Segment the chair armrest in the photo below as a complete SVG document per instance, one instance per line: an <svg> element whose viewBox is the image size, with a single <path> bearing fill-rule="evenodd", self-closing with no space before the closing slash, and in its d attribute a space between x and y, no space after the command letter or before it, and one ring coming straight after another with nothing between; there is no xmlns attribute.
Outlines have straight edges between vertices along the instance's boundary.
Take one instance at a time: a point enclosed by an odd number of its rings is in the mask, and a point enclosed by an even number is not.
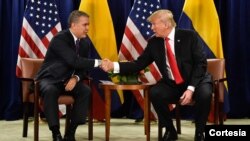
<svg viewBox="0 0 250 141"><path fill-rule="evenodd" d="M82 79L83 80L93 80L93 78L89 76L85 75Z"/></svg>
<svg viewBox="0 0 250 141"><path fill-rule="evenodd" d="M214 83L218 83L222 82L227 81L227 78L222 78L220 79L214 80Z"/></svg>
<svg viewBox="0 0 250 141"><path fill-rule="evenodd" d="M84 78L82 79L84 83L85 83L90 86L91 86L91 81L92 83L93 78L89 76L84 76Z"/></svg>
<svg viewBox="0 0 250 141"><path fill-rule="evenodd" d="M224 81L228 81L227 80L226 78L220 78L222 79L214 80L213 86L214 84L214 88L213 89L215 90L213 90L215 94L215 103L222 102L224 102L224 92L225 86L224 85Z"/></svg>
<svg viewBox="0 0 250 141"><path fill-rule="evenodd" d="M31 81L29 82L35 81L31 78L26 78L20 77L18 78L22 81Z"/></svg>
<svg viewBox="0 0 250 141"><path fill-rule="evenodd" d="M34 84L34 92L35 98L35 102L38 102L39 98L39 85L38 85L40 81L41 80L34 80L33 78Z"/></svg>
<svg viewBox="0 0 250 141"><path fill-rule="evenodd" d="M227 81L227 78L226 78L219 79L219 82L222 82Z"/></svg>

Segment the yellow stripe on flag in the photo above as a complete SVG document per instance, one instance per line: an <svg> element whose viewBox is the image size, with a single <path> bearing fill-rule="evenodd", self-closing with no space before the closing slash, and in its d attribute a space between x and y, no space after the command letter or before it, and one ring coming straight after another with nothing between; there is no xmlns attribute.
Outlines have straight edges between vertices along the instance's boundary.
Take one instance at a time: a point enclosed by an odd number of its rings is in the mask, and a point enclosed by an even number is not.
<svg viewBox="0 0 250 141"><path fill-rule="evenodd" d="M115 34L113 24L108 5L107 0L83 0L80 5L79 10L83 11L89 14L90 18L89 36L97 51L101 57L102 59L107 58L111 60L112 61L117 61L118 59L117 47L116 42Z"/></svg>
<svg viewBox="0 0 250 141"><path fill-rule="evenodd" d="M108 5L107 0L82 0L80 4L79 10L82 11L86 12L90 17L90 24L88 36L89 36L92 42L98 53L102 59L107 58L111 60L112 61L118 61L118 55L116 41L115 35L114 28ZM124 102L123 94L122 91L118 91L119 96L122 103Z"/></svg>
<svg viewBox="0 0 250 141"><path fill-rule="evenodd" d="M195 30L196 30L204 41L209 47L217 58L224 58L222 47L222 44L220 26L219 19L217 13L213 0L186 0L184 6L183 10L191 20Z"/></svg>

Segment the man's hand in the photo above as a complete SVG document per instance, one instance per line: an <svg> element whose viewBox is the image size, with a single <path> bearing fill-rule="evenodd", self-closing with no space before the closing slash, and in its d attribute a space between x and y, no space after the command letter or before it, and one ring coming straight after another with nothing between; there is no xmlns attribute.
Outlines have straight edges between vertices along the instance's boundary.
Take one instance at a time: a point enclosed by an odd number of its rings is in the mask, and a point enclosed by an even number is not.
<svg viewBox="0 0 250 141"><path fill-rule="evenodd" d="M75 86L77 82L77 80L76 76L72 76L66 84L65 89L65 91L69 91L73 90L73 89Z"/></svg>
<svg viewBox="0 0 250 141"><path fill-rule="evenodd" d="M187 89L180 98L179 102L180 102L181 105L188 105L192 103L193 92L192 91Z"/></svg>
<svg viewBox="0 0 250 141"><path fill-rule="evenodd" d="M101 67L105 72L112 71L114 68L113 62L112 62L108 59L103 59L101 65Z"/></svg>

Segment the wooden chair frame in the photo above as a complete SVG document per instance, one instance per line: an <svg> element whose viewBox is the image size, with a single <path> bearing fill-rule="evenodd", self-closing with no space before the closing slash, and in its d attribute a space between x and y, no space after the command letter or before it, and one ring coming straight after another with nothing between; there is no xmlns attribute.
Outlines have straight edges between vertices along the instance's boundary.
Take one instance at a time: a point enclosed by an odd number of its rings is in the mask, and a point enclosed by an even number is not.
<svg viewBox="0 0 250 141"><path fill-rule="evenodd" d="M208 64L207 67L207 71L212 75L213 83L213 98L211 103L214 103L213 109L210 110L214 110L214 124L216 125L221 124L219 125L223 125L224 117L223 107L224 101L224 81L228 80L224 77L225 67L225 59L215 58L217 59L207 59ZM180 108L180 104L178 103L176 103L175 111L176 123L177 133L180 134L181 134L181 123ZM158 141L161 141L162 135L162 129L158 123Z"/></svg>
<svg viewBox="0 0 250 141"><path fill-rule="evenodd" d="M34 77L41 65L43 61L43 59L22 58L21 57L20 63L21 61L22 76L20 77L22 84L22 89L24 89L25 83L30 82L30 83L34 83L34 94L29 94L28 98L26 97L24 101L24 105L23 124L23 137L27 137L28 127L28 117L27 113L28 111L28 107L27 103L34 103L34 141L38 141L39 139L39 96L39 89L38 85L39 81L34 81ZM71 112L71 107L74 102L74 100L72 96L67 96L63 95L59 97L58 102L60 104L65 104L66 106L66 112L65 129L65 133L69 125L70 121L69 116ZM91 94L90 101L90 102L88 114L88 138L89 140L93 140L93 121L92 100L92 96ZM87 83L91 88L91 79L87 79ZM29 70L24 70L26 69L31 69ZM25 67L29 67L30 68L25 68Z"/></svg>

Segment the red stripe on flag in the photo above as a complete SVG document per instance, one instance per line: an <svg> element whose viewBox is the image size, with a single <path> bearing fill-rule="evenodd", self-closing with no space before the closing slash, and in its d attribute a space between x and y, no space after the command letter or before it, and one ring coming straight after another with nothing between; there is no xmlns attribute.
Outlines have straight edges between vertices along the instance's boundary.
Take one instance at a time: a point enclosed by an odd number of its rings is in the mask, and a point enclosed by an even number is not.
<svg viewBox="0 0 250 141"><path fill-rule="evenodd" d="M16 66L16 75L17 77L21 77L22 73L21 68L20 70L19 66Z"/></svg>
<svg viewBox="0 0 250 141"><path fill-rule="evenodd" d="M30 57L25 51L22 46L19 46L19 56L22 57Z"/></svg>
<svg viewBox="0 0 250 141"><path fill-rule="evenodd" d="M45 47L48 49L49 43L50 42L46 37L46 36L41 40Z"/></svg>
<svg viewBox="0 0 250 141"><path fill-rule="evenodd" d="M19 46L19 56L22 57L29 57L29 55L24 51L22 46ZM16 69L16 75L17 77L21 77L22 76L22 72L20 67L22 66L19 67L17 64Z"/></svg>
<svg viewBox="0 0 250 141"><path fill-rule="evenodd" d="M133 60L134 60L130 52L130 50L129 52L123 43L122 44L120 50L123 55L126 59L130 61Z"/></svg>
<svg viewBox="0 0 250 141"><path fill-rule="evenodd" d="M155 66L152 64L150 66L149 64L150 71L156 81L160 80L161 79L161 75L160 74L157 70Z"/></svg>
<svg viewBox="0 0 250 141"><path fill-rule="evenodd" d="M48 39L45 35L44 38L42 40L43 43L46 48L48 48L50 40L51 39ZM58 32L58 31L55 26L54 28L52 28L50 32L48 33L51 33L54 37Z"/></svg>
<svg viewBox="0 0 250 141"><path fill-rule="evenodd" d="M93 110L93 118L98 120L101 121L104 119L105 119L105 115L103 111L104 111L105 105L104 101L99 94L95 85L91 85L92 94L93 98L92 96L93 100L92 98Z"/></svg>
<svg viewBox="0 0 250 141"><path fill-rule="evenodd" d="M55 26L53 29L52 28L50 32L54 35L53 36L57 34L58 32L58 31Z"/></svg>
<svg viewBox="0 0 250 141"><path fill-rule="evenodd" d="M125 34L132 44L138 53L139 54L141 54L142 53L144 49L143 49L138 41L135 37L134 35L128 27L126 27L125 30Z"/></svg>
<svg viewBox="0 0 250 141"><path fill-rule="evenodd" d="M145 76L141 76L140 79L142 82L147 83L149 82Z"/></svg>
<svg viewBox="0 0 250 141"><path fill-rule="evenodd" d="M26 41L29 45L31 50L33 50L33 51L37 56L39 58L44 58L43 54L41 52L38 47L37 47L35 43L27 32L25 28L22 28L22 36Z"/></svg>

